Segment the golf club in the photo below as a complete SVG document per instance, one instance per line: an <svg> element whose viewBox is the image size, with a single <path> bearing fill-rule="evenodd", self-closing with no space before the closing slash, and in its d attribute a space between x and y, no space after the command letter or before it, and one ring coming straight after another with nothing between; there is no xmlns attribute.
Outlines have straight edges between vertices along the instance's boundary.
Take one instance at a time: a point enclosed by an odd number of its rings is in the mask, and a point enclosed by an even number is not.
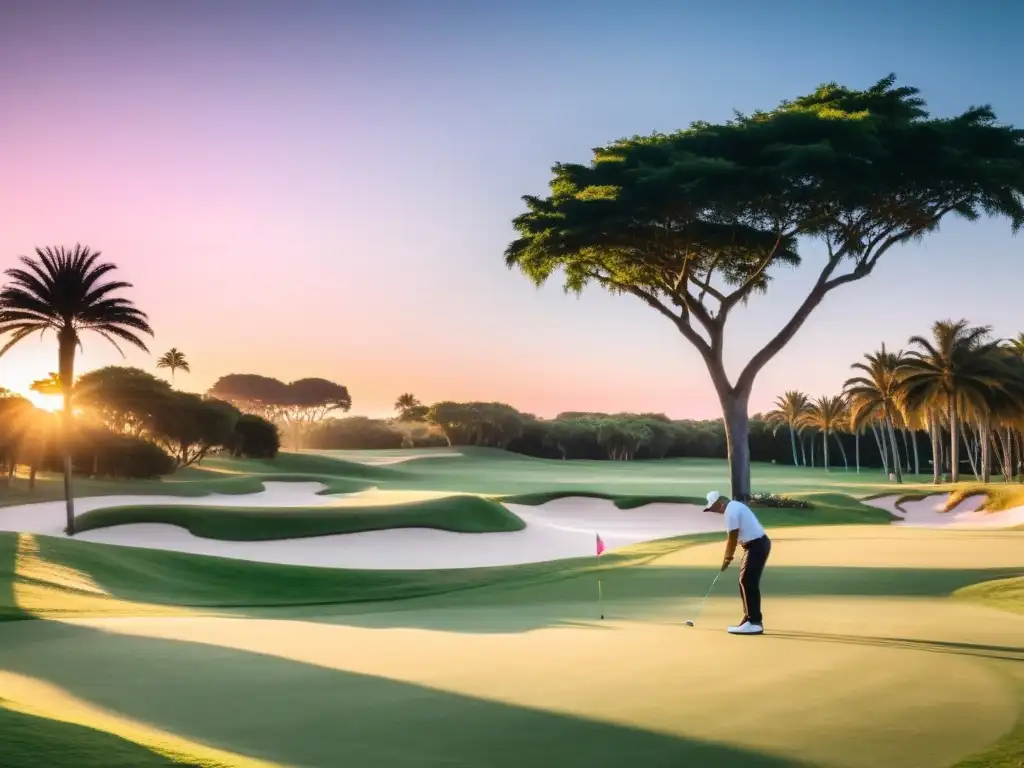
<svg viewBox="0 0 1024 768"><path fill-rule="evenodd" d="M719 577L723 571L720 570L715 576L707 593L701 603L693 620L688 620L684 623L688 626L693 627L695 621L699 616L704 604L706 601Z"/></svg>

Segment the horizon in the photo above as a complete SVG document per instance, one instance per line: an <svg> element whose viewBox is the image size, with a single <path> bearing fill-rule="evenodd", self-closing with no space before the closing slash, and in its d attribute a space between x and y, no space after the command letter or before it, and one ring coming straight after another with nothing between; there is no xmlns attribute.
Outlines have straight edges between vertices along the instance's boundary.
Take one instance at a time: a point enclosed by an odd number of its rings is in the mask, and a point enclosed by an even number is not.
<svg viewBox="0 0 1024 768"><path fill-rule="evenodd" d="M624 136L666 131L776 105L830 80L862 88L895 71L900 84L918 87L934 116L991 103L1001 122L1024 126L1024 101L1011 73L1024 70L1024 53L1012 36L1024 22L1024 10L989 2L953 3L921 25L923 6L844 3L807 14L808 2L777 3L770 11L745 1L711 9L646 1L625 10L608 4L522 2L514 8L487 8L454 1L428 11L411 3L379 3L373 9L313 2L296 12L283 3L182 3L160 8L110 0L85 6L68 2L9 4L0 34L0 78L9 101L0 146L7 181L1 193L0 264L5 269L38 246L87 244L120 267L114 277L134 284L125 294L148 314L156 332L149 357L132 349L124 359L99 336L84 337L76 373L108 365L132 365L154 373L157 356L171 346L184 350L195 372L178 376L178 388L202 393L227 373L258 373L288 381L317 375L346 385L353 396L351 415L391 416L396 396L410 390L423 401L500 401L547 419L562 411L656 412L678 419L719 419L721 410L703 362L668 323L635 300L588 290L579 299L564 295L557 280L538 290L502 262L524 194L544 194L552 163L588 161L590 149ZM835 395L858 359L882 345L896 349L940 319L964 317L1004 338L1024 330L1015 311L1014 258L1022 250L1004 221L949 222L938 233L888 254L870 279L832 295L756 381L749 413L765 412L786 388ZM755 297L730 324L727 354L731 374L781 325L809 284L819 247L803 242L804 269L780 272L768 297ZM24 341L0 360L0 384L20 393L58 367L53 338ZM765 50L767 39L799 40L797 45ZM843 28L843 38L817 33L819 28Z"/></svg>

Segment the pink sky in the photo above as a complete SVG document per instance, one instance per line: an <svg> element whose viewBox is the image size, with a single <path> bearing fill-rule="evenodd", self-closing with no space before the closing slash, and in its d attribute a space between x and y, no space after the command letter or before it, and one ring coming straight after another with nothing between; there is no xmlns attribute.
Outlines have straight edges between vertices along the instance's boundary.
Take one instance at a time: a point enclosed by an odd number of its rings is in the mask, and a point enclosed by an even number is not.
<svg viewBox="0 0 1024 768"><path fill-rule="evenodd" d="M992 78L1024 55L1008 46L999 62L968 54L972 45L1000 45L993 36L964 37L963 25L906 42L905 33L870 31L877 50L866 59L858 40L813 42L768 60L754 53L755 30L736 32L728 56L714 42L714 31L732 28L728 15L706 13L701 32L677 47L638 9L628 33L608 20L555 12L524 45L520 18L477 10L473 16L409 15L403 27L369 11L348 14L316 3L302 16L283 4L238 5L234 16L191 1L159 10L112 2L61 5L61 14L46 15L46 2L10 10L0 33L0 79L5 99L0 131L0 267L40 245L86 243L120 265L118 276L136 284L130 295L152 318L155 354L175 345L187 354L194 370L179 385L202 392L224 373L253 372L289 380L321 375L349 386L357 413L383 415L404 390L430 403L442 399L500 400L544 416L564 410L659 411L678 417L716 417L718 406L701 360L666 321L633 300L592 293L566 298L556 282L538 291L501 261L523 193L544 193L552 162L586 160L588 148L624 135L677 128L696 118L727 119L732 109L769 107L833 77L861 87L894 69L943 112L990 100L1004 119L1024 123L1023 106ZM1009 336L1024 327L1017 310L1020 244L1002 223L951 224L924 243L893 252L871 280L835 294L758 381L751 410L763 410L782 389L797 387L816 395L838 392L852 362L881 343L898 348L937 318L965 316ZM780 327L796 297L814 280L809 268L781 275L770 296L737 313L727 337L733 370ZM19 390L56 368L55 341L28 341L0 361L0 384ZM80 370L122 361L101 338L88 338ZM728 88L710 82L692 57L717 62ZM600 46L624 35L633 54L607 59ZM155 358L131 352L125 362L152 370ZM560 54L568 63L554 71L546 64ZM955 37L963 56L948 53Z"/></svg>

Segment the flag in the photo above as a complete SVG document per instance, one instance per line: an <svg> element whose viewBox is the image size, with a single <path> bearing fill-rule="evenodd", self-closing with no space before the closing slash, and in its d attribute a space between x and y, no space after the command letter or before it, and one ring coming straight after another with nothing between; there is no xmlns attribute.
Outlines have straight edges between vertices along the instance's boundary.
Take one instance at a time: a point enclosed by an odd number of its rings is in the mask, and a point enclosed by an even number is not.
<svg viewBox="0 0 1024 768"><path fill-rule="evenodd" d="M596 534L596 550L598 558L605 550L605 546L599 534Z"/></svg>

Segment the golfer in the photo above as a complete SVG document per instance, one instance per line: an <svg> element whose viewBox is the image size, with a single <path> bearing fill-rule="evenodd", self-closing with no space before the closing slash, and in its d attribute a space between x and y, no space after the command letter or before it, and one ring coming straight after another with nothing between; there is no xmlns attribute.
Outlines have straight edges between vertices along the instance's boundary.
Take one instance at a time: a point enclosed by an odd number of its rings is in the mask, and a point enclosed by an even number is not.
<svg viewBox="0 0 1024 768"><path fill-rule="evenodd" d="M728 535L721 571L725 571L733 560L737 543L744 548L744 556L740 571L739 583L744 612L743 618L739 625L728 628L728 632L734 634L763 634L763 620L761 608L760 580L771 550L771 542L760 522L748 506L738 501L728 499L714 490L706 495L707 505L703 510L725 515L725 527Z"/></svg>

